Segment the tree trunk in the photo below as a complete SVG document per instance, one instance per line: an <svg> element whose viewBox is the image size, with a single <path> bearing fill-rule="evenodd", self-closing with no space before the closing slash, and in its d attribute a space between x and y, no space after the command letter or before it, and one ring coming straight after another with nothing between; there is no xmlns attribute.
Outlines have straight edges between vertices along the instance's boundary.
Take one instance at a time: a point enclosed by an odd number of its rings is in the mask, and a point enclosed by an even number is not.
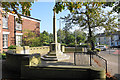
<svg viewBox="0 0 120 80"><path fill-rule="evenodd" d="M94 42L92 39L93 35L92 37L92 32L90 26L89 27L89 37L90 35L89 39L90 37L90 41L92 48L93 51L95 49Z"/></svg>
<svg viewBox="0 0 120 80"><path fill-rule="evenodd" d="M88 23L87 21L89 29L89 35L90 43L92 47L91 49L94 50L95 49L94 42L92 39L93 35L92 37L92 32L89 21L90 17L89 19L89 15L87 15L88 19Z"/></svg>

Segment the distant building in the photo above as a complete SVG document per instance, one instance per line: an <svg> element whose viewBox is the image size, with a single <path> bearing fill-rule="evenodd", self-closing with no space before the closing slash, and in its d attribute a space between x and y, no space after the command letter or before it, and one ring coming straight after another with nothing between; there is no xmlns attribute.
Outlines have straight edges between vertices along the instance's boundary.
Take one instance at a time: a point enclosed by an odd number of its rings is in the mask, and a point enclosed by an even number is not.
<svg viewBox="0 0 120 80"><path fill-rule="evenodd" d="M16 22L18 21L14 20L18 17L17 16L16 14L9 13L5 16L7 17L3 17L1 13L0 14L0 21L1 19L0 24L0 52L7 50L10 45L15 45L20 46L22 42L22 35L24 34L23 31L24 30L29 30L35 32L36 34L40 34L40 20L38 19L33 18L29 16L27 16L21 15L22 20L22 24ZM2 12L2 8L0 11L1 12Z"/></svg>
<svg viewBox="0 0 120 80"><path fill-rule="evenodd" d="M106 33L97 34L96 37L96 45L98 43L100 45L105 44L111 46L120 46L120 31L118 31L114 33L109 33L107 37L105 34Z"/></svg>

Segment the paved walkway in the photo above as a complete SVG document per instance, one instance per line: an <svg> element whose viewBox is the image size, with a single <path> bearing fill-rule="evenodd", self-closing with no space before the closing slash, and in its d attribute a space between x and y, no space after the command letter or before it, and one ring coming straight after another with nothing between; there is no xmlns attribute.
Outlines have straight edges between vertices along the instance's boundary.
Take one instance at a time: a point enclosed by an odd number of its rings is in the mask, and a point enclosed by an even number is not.
<svg viewBox="0 0 120 80"><path fill-rule="evenodd" d="M99 55L106 59L108 63L108 73L112 74L111 75L116 77L120 80L120 55L117 54L118 50L117 50L111 54L106 54L105 52L101 52Z"/></svg>

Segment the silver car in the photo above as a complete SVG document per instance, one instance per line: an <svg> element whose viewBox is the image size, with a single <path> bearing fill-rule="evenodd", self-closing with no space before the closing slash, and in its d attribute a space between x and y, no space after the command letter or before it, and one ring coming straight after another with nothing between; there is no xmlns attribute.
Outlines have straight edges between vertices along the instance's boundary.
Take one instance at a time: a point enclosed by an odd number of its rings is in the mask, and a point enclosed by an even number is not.
<svg viewBox="0 0 120 80"><path fill-rule="evenodd" d="M104 45L99 45L95 47L101 49L101 51L106 51L107 47Z"/></svg>

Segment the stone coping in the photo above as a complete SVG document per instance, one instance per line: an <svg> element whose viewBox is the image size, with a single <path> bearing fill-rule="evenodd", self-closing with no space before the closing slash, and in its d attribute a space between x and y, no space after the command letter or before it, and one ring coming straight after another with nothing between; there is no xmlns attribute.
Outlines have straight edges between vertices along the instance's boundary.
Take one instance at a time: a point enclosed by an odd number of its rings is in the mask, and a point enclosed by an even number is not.
<svg viewBox="0 0 120 80"><path fill-rule="evenodd" d="M83 66L69 65L45 65L37 66L33 66L25 65L26 67L33 68L48 68L49 70L49 68L62 69L78 69L89 70L102 71L105 69L101 68L96 68L92 66Z"/></svg>
<svg viewBox="0 0 120 80"><path fill-rule="evenodd" d="M7 54L19 56L26 56L37 55L41 55L37 53L33 54L19 54L15 53L11 50L9 50L5 53Z"/></svg>

